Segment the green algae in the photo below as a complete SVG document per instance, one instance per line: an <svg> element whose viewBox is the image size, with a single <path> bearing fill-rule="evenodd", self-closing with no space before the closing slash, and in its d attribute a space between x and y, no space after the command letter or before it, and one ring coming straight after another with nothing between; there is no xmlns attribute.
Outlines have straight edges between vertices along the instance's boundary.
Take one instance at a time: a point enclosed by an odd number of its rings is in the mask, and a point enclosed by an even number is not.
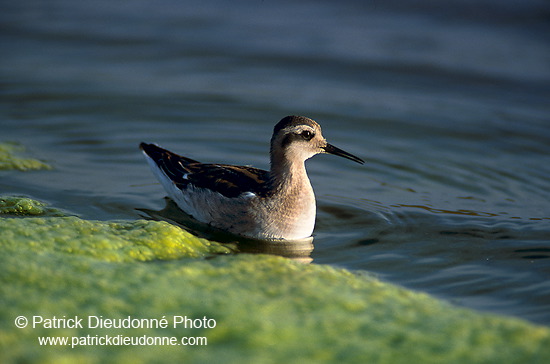
<svg viewBox="0 0 550 364"><path fill-rule="evenodd" d="M14 143L5 143L0 143L0 170L9 170L13 169L22 171L52 169L52 167L48 164L33 158L26 158L19 155L25 151L25 149L22 145Z"/></svg>
<svg viewBox="0 0 550 364"><path fill-rule="evenodd" d="M39 216L43 215L52 216L64 216L65 214L59 210L48 206L46 203L23 197L11 196L0 196L0 214L5 215Z"/></svg>
<svg viewBox="0 0 550 364"><path fill-rule="evenodd" d="M35 253L54 252L65 253L78 256L90 256L109 262L119 262L181 259L188 257L194 258L217 253L229 253L228 249L219 244L195 236L179 228L164 222L140 220L129 222L109 222L84 220L76 217L53 217L49 218L0 219L0 243L4 252L11 252L15 253L22 250L28 250Z"/></svg>
<svg viewBox="0 0 550 364"><path fill-rule="evenodd" d="M550 358L550 329L529 324L520 320L489 315L458 308L429 296L382 282L374 278L323 265L305 265L281 257L262 255L211 255L228 251L219 244L196 238L167 223L140 220L132 222L103 222L83 220L75 217L0 219L0 362L60 363L65 362L101 363L106 362L171 362L278 363L282 362L319 363L394 363L398 362L449 363L526 363L547 362ZM54 346L39 346L37 337L87 337L108 335L176 337L207 337L207 346ZM21 315L31 319L33 315L48 317L88 317L154 319L166 318L170 324L167 328L75 328L15 327L14 320ZM215 319L214 328L195 328L173 327L174 316ZM213 259L190 259L207 256Z"/></svg>

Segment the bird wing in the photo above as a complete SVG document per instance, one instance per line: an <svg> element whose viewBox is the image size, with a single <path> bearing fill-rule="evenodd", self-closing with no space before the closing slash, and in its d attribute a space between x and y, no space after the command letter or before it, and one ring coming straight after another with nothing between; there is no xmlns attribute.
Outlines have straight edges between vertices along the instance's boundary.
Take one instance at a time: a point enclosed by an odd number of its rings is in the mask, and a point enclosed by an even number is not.
<svg viewBox="0 0 550 364"><path fill-rule="evenodd" d="M190 158L184 157L153 144L141 143L140 147L157 165L170 180L175 183L178 188L185 189L190 184L198 188L205 188L219 193L227 197L237 197L244 193L253 193L260 196L265 196L268 192L268 186L269 174L267 171L247 166L239 166L219 164L204 164Z"/></svg>

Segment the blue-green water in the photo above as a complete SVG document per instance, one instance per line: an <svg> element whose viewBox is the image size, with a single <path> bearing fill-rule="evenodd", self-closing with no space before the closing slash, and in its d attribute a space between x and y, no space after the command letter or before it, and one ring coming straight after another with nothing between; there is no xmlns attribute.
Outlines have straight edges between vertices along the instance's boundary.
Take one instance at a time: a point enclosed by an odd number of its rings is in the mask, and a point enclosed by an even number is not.
<svg viewBox="0 0 550 364"><path fill-rule="evenodd" d="M440 6L429 1L414 2L308 1L277 2L243 1L47 1L23 1L1 4L1 58L0 141L19 141L28 147L29 154L53 164L55 170L30 172L0 171L0 193L33 197L89 219L138 219L136 208L159 209L164 206L162 187L155 181L137 147L140 141L156 142L177 152L202 161L268 166L268 144L274 124L287 114L307 115L320 122L328 141L368 161L362 166L330 156L318 156L307 163L319 204L312 262L370 271L389 281L437 295L459 305L523 318L550 325L550 6L545 1L452 1Z"/></svg>

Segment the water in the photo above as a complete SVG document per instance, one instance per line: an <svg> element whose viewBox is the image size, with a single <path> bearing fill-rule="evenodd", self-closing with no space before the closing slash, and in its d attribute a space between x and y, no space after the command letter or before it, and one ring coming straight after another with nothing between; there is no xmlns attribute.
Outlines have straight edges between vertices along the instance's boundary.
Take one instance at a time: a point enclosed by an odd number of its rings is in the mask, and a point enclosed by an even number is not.
<svg viewBox="0 0 550 364"><path fill-rule="evenodd" d="M268 143L273 125L286 114L306 115L319 121L329 142L367 160L364 166L331 156L318 156L307 163L319 203L312 262L372 272L385 280L430 293L466 307L520 317L541 324L550 325L550 157L550 8L545 1L453 1L440 5L429 2L294 1L290 2L224 1L35 1L5 2L0 12L2 53L1 66L0 140L22 142L31 154L55 165L55 171L39 172L1 171L0 192L40 199L87 219L137 219L139 209L162 209L164 195L137 148L140 141L153 142L201 161L233 163L268 168Z"/></svg>

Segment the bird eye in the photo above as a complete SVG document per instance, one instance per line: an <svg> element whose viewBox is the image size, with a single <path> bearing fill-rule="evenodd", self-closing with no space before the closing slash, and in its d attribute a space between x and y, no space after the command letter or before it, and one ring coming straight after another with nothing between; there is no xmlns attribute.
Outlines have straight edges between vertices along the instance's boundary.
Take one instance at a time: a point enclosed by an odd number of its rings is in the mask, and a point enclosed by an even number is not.
<svg viewBox="0 0 550 364"><path fill-rule="evenodd" d="M308 130L304 130L300 135L301 135L303 139L308 140L308 141L312 139L314 135L315 134Z"/></svg>

